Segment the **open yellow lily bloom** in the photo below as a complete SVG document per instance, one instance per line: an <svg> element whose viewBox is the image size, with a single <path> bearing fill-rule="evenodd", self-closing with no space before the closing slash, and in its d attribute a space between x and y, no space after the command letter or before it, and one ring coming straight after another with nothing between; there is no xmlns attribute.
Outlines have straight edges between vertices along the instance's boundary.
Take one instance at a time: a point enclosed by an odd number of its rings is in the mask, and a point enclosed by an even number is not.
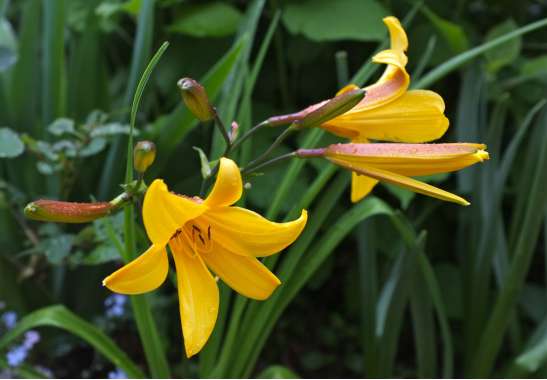
<svg viewBox="0 0 547 380"><path fill-rule="evenodd" d="M377 82L365 88L366 96L362 101L349 111L325 123L321 127L339 136L348 138L355 143L365 143L371 140L414 143L428 142L440 138L447 130L450 121L444 116L445 105L441 96L434 92L426 90L408 90L410 78L405 68L407 61L406 51L408 47L408 42L406 34L397 18L390 16L383 19L389 30L391 43L391 48L380 52L373 57L374 62L388 65L383 74ZM362 175L358 176L354 174L352 180L351 201L357 202L369 193L378 180ZM356 88L356 85L348 85L338 93L344 92Z"/></svg>
<svg viewBox="0 0 547 380"><path fill-rule="evenodd" d="M320 149L299 149L296 154L301 157L323 157L334 163L347 169L352 170L355 176L366 176L376 181L384 181L422 194L463 205L470 205L466 200L456 195L440 189L426 183L410 178L414 176L422 176L456 171L485 160L489 158L485 145L468 143L436 144L403 144L386 143L382 144L336 144Z"/></svg>
<svg viewBox="0 0 547 380"><path fill-rule="evenodd" d="M224 282L241 294L250 298L261 300L268 298L280 283L279 279L266 268L256 257L266 256L279 252L296 240L307 222L307 213L304 209L299 219L285 223L274 223L247 209L232 206L242 195L242 181L239 168L231 159L221 158L217 178L212 190L205 200L172 194L162 180L156 179L147 190L143 205L143 218L145 229L152 243L151 247L139 257L104 279L103 284L112 291L125 294L139 294L154 290L164 282L169 268L166 246L170 246L177 272L180 314L186 354L190 357L199 352L207 341L215 325L219 306L219 292L217 284L209 269L216 273Z"/></svg>

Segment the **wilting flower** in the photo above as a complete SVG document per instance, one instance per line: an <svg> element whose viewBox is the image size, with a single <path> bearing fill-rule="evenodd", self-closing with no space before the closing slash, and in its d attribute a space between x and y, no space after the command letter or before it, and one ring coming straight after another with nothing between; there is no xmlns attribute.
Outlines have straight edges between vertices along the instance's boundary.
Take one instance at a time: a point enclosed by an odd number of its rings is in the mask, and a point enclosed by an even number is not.
<svg viewBox="0 0 547 380"><path fill-rule="evenodd" d="M414 176L420 176L451 172L459 170L489 158L485 145L468 143L438 144L398 144L394 143L374 144L337 144L319 149L299 149L296 154L301 157L323 157L334 163L347 169L352 170L355 176L366 176L378 181L382 181L403 187L415 192L448 201L464 205L470 205L466 200L458 196L423 182L410 178Z"/></svg>
<svg viewBox="0 0 547 380"><path fill-rule="evenodd" d="M262 300L268 298L281 282L256 257L267 256L279 252L290 244L299 236L307 221L307 214L305 209L297 220L285 223L274 223L249 210L231 205L238 201L242 193L242 181L239 169L231 159L221 158L217 178L212 190L205 200L171 193L162 180L155 180L147 190L143 205L143 219L145 228L152 245L146 252L105 279L102 283L114 292L129 294L138 294L154 290L164 282L168 271L167 244L172 252L177 272L180 314L187 357L199 352L210 336L217 318L219 303L219 293L217 283L208 268L215 272L222 280L239 293L250 298Z"/></svg>

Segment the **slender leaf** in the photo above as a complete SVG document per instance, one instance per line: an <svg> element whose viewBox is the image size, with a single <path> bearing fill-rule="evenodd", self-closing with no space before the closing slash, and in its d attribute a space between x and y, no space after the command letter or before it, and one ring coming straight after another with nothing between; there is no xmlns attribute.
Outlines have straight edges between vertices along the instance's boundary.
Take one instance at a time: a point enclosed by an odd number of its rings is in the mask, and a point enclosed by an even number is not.
<svg viewBox="0 0 547 380"><path fill-rule="evenodd" d="M57 305L40 309L25 316L14 328L3 335L0 339L0 351L6 348L26 331L33 328L48 326L56 327L67 331L83 339L109 360L117 367L126 372L128 376L138 378L144 378L144 374L141 371L121 349L107 336L90 323L84 320L61 305Z"/></svg>

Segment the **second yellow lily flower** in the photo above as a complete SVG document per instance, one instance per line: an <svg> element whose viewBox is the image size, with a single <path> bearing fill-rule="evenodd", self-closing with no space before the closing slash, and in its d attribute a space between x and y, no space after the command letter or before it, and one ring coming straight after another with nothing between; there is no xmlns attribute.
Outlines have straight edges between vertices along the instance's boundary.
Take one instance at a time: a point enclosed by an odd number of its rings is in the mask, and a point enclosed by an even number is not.
<svg viewBox="0 0 547 380"><path fill-rule="evenodd" d="M383 19L389 31L391 44L390 49L379 52L373 58L373 62L387 65L383 74L375 84L365 87L366 95L364 99L351 110L321 125L323 129L342 137L350 139L352 143L366 143L372 140L396 142L419 143L432 141L441 137L447 130L450 121L444 116L445 105L441 96L432 91L424 90L408 90L410 78L405 68L407 61L406 51L408 47L408 40L405 32L397 18L390 16ZM353 174L351 193L351 201L357 202L369 193L378 181L370 176ZM357 88L357 86L351 84L341 89L338 94Z"/></svg>

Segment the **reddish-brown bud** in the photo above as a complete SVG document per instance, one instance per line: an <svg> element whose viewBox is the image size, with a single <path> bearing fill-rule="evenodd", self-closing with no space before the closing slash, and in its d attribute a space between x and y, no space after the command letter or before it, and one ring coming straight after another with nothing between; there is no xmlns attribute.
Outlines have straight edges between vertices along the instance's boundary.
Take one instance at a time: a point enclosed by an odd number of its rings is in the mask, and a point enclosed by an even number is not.
<svg viewBox="0 0 547 380"><path fill-rule="evenodd" d="M27 204L23 212L27 218L40 221L50 222L73 223L82 223L89 222L108 215L114 206L110 203L106 202L82 203L57 201L53 200L38 200Z"/></svg>

